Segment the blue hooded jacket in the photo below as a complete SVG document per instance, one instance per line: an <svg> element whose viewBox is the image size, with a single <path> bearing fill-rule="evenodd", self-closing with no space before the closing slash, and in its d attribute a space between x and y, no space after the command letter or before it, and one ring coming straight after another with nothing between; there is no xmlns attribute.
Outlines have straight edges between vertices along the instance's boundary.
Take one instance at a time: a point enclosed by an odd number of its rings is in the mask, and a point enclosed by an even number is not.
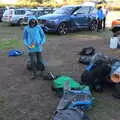
<svg viewBox="0 0 120 120"><path fill-rule="evenodd" d="M97 18L101 20L105 19L104 18L103 10L101 9L100 8L97 12Z"/></svg>
<svg viewBox="0 0 120 120"><path fill-rule="evenodd" d="M39 25L34 26L36 27L30 27L28 24L24 29L23 37L25 46L27 47L29 52L42 52L43 50L42 46L46 41L45 35L42 29ZM29 18L29 21L32 19L38 20L36 18L32 16L32 17ZM32 48L29 47L33 45L32 44L36 45Z"/></svg>

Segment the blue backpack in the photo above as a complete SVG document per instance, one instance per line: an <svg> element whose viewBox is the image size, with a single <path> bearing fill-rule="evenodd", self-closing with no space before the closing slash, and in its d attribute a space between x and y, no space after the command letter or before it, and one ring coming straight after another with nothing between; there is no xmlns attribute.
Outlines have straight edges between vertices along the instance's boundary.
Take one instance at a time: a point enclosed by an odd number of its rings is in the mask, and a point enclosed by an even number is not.
<svg viewBox="0 0 120 120"><path fill-rule="evenodd" d="M14 50L10 50L8 53L8 56L19 56L23 54L25 52L15 49Z"/></svg>
<svg viewBox="0 0 120 120"><path fill-rule="evenodd" d="M92 106L93 102L93 98L91 93L90 90L72 90L68 91L66 94L65 92L59 103L57 107L57 110L69 109L68 108L70 109L75 108L77 108L85 111L86 110L90 109Z"/></svg>

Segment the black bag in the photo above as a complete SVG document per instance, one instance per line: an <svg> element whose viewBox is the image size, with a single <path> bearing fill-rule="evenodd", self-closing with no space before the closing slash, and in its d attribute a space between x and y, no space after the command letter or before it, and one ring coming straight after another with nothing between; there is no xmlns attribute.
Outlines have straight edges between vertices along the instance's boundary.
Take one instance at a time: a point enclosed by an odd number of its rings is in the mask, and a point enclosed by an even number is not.
<svg viewBox="0 0 120 120"><path fill-rule="evenodd" d="M81 74L81 84L86 85L88 85L90 72L86 70L82 72L84 73Z"/></svg>
<svg viewBox="0 0 120 120"><path fill-rule="evenodd" d="M95 51L96 50L92 47L87 47L89 48L83 48L80 53L80 55L84 55L89 56L90 55L94 55Z"/></svg>
<svg viewBox="0 0 120 120"><path fill-rule="evenodd" d="M80 56L79 61L79 63L82 63L86 65L90 65L89 64L91 60L91 56Z"/></svg>
<svg viewBox="0 0 120 120"><path fill-rule="evenodd" d="M85 114L82 110L78 109L68 109L64 110L56 111L54 115L51 120L90 120L88 116L86 115Z"/></svg>
<svg viewBox="0 0 120 120"><path fill-rule="evenodd" d="M107 77L110 75L111 70L111 66L108 65L110 64L103 63L101 62L97 64L92 71L88 71L86 70L82 73L81 78L81 84L83 84L88 85L91 89L95 89L94 90L99 92L100 91L101 92L103 88L103 83L107 81L106 78Z"/></svg>

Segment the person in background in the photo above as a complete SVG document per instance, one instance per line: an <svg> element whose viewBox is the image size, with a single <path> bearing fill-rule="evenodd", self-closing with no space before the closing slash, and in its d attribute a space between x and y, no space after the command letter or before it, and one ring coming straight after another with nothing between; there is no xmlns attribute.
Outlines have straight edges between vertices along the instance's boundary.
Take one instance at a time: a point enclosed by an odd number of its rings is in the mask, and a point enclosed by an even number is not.
<svg viewBox="0 0 120 120"><path fill-rule="evenodd" d="M34 17L30 17L29 20L29 24L24 28L23 37L24 41L24 45L27 47L29 55L30 63L32 70L32 79L36 79L38 77L37 74L37 69L38 67L41 71L42 73L45 69L44 64L43 65L42 59L42 55L41 55L43 50L42 45L45 44L46 40L45 35L42 29L38 24L38 22L36 18Z"/></svg>
<svg viewBox="0 0 120 120"><path fill-rule="evenodd" d="M98 33L101 29L102 31L102 22L104 18L104 16L103 11L101 5L99 8L98 6L97 16L97 20L98 24L97 31Z"/></svg>
<svg viewBox="0 0 120 120"><path fill-rule="evenodd" d="M104 16L103 21L103 30L105 30L106 26L106 17L108 13L108 11L105 7L104 5L103 8L102 8Z"/></svg>

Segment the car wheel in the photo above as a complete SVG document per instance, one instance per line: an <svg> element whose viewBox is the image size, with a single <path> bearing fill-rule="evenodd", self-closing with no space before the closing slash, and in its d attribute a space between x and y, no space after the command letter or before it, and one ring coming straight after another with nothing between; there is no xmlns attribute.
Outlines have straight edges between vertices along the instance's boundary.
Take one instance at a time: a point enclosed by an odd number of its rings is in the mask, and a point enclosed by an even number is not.
<svg viewBox="0 0 120 120"><path fill-rule="evenodd" d="M68 33L68 25L65 23L61 23L59 26L57 31L59 35L64 35Z"/></svg>
<svg viewBox="0 0 120 120"><path fill-rule="evenodd" d="M90 23L89 30L93 31L97 30L97 21L93 20L95 21L93 21Z"/></svg>
<svg viewBox="0 0 120 120"><path fill-rule="evenodd" d="M18 25L22 25L23 21L23 19L21 19L18 21Z"/></svg>
<svg viewBox="0 0 120 120"><path fill-rule="evenodd" d="M10 26L15 26L15 24L14 23L10 23Z"/></svg>

